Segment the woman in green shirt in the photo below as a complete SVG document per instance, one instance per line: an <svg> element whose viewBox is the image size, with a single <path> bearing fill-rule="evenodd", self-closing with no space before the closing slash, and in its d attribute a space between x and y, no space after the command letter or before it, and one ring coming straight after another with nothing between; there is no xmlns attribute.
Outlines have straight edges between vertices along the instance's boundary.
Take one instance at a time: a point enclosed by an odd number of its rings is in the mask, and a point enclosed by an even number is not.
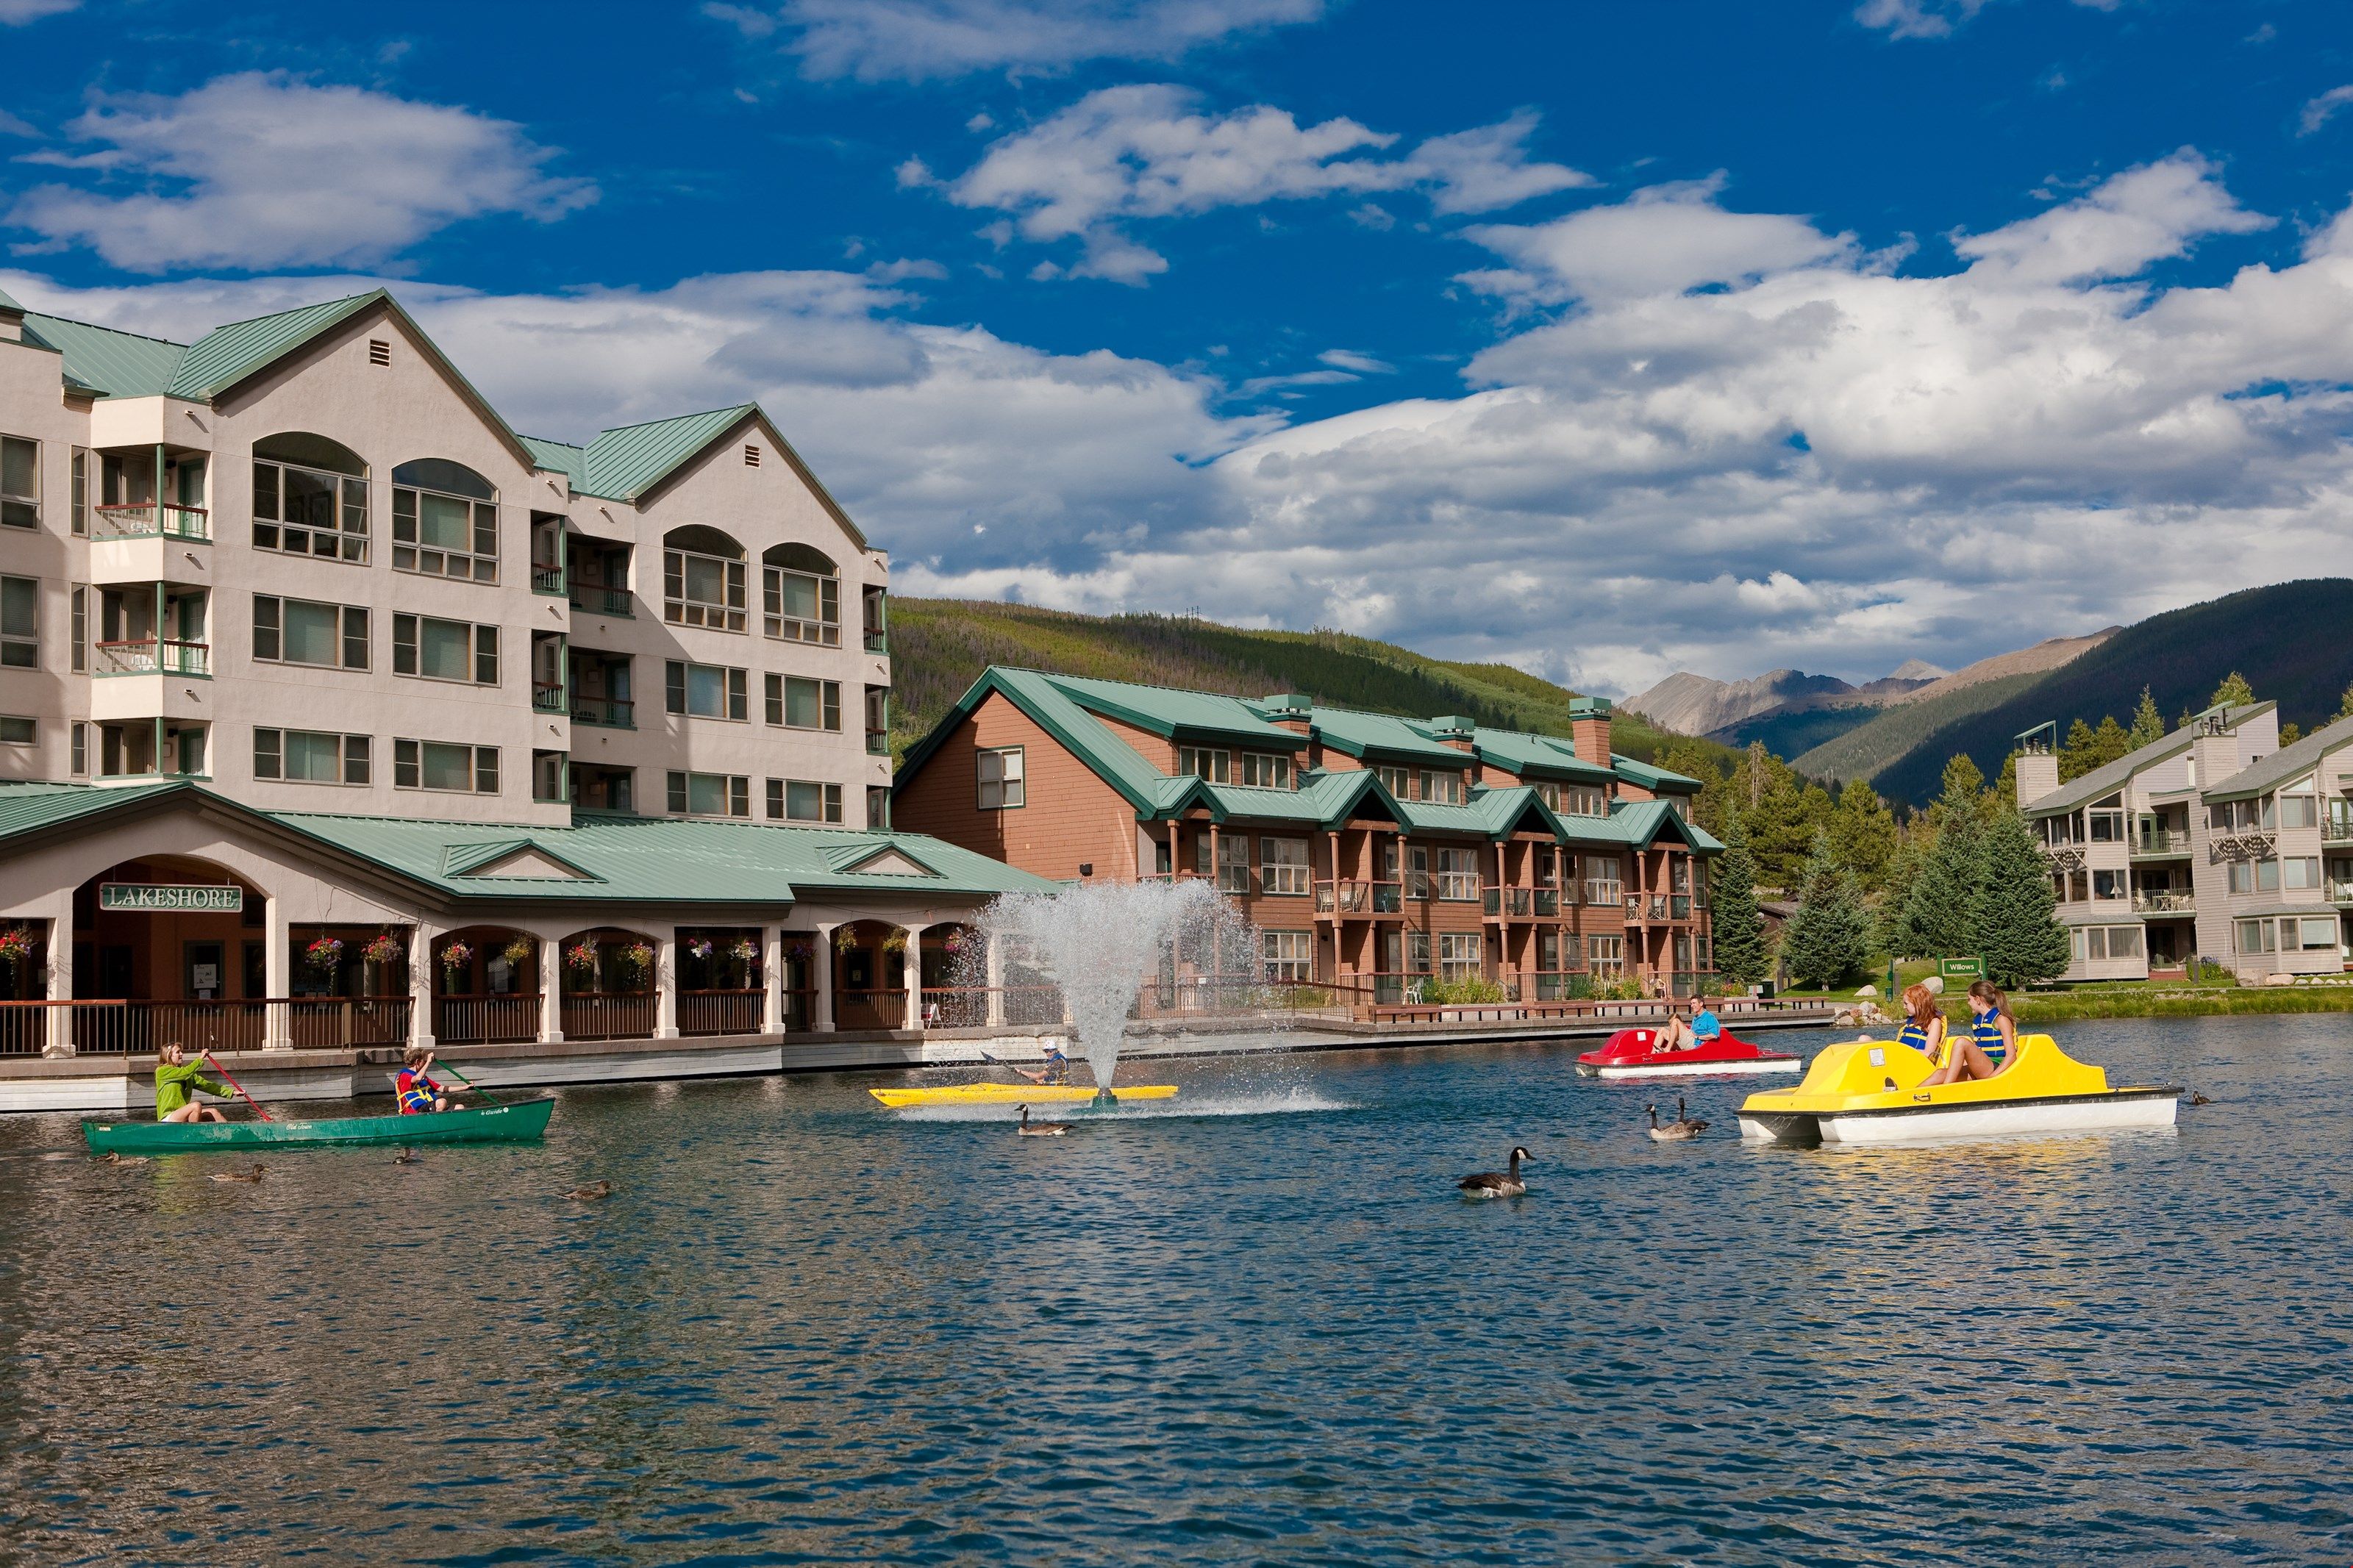
<svg viewBox="0 0 2353 1568"><path fill-rule="evenodd" d="M197 1064L188 1061L180 1042L173 1041L161 1047L154 1076L157 1121L173 1122L223 1121L227 1120L217 1109L195 1101L191 1096L191 1089L220 1098L231 1098L232 1089L201 1075Z"/></svg>

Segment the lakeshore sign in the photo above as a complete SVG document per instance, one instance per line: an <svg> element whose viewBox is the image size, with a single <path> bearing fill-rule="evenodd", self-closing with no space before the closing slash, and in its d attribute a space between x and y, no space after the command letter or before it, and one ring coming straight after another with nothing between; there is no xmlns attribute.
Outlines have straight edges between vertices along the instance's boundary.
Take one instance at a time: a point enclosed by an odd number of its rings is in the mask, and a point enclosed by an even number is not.
<svg viewBox="0 0 2353 1568"><path fill-rule="evenodd" d="M99 907L105 910L191 912L242 912L243 904L242 886L212 884L175 885L102 883L99 889Z"/></svg>
<svg viewBox="0 0 2353 1568"><path fill-rule="evenodd" d="M1984 961L1978 957L1957 958L1944 958L1939 961L1939 977L1948 981L1960 979L1978 980L1985 977Z"/></svg>

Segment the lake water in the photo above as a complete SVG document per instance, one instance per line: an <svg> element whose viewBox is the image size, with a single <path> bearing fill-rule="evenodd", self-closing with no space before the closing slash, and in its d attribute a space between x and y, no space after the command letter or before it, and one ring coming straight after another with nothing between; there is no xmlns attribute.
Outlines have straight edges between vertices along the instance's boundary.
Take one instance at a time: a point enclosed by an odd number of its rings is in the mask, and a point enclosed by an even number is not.
<svg viewBox="0 0 2353 1568"><path fill-rule="evenodd" d="M2121 1080L2186 1082L2213 1098L2168 1131L1866 1152L1744 1150L1730 1112L1755 1080L1695 1080L1684 1092L1716 1129L1695 1145L1651 1144L1641 1108L1669 1087L1575 1079L1568 1047L1487 1047L1211 1061L1146 1070L1184 1085L1177 1112L1091 1121L1065 1138L1018 1140L1005 1122L896 1117L862 1093L890 1074L567 1091L544 1147L433 1151L411 1168L375 1150L280 1154L258 1186L211 1183L226 1157L104 1168L78 1155L73 1118L0 1121L0 1558L49 1562L595 1563L2344 1563L2353 1556L2353 1322L2345 1261L2353 1233L2353 1019L2307 1016L2080 1024L2062 1038ZM1497 1164L1514 1141L1538 1153L1525 1200L1463 1203L1453 1178ZM616 1186L597 1205L556 1195L592 1176Z"/></svg>

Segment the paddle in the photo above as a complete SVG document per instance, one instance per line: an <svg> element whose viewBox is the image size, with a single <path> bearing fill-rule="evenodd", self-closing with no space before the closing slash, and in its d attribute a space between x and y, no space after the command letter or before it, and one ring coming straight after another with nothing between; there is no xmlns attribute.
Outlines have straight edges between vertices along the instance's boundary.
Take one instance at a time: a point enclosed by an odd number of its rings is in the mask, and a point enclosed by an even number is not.
<svg viewBox="0 0 2353 1568"><path fill-rule="evenodd" d="M461 1083L491 1103L501 1103L489 1090L475 1084L469 1079L452 1063L438 1060L438 1065L443 1066Z"/></svg>
<svg viewBox="0 0 2353 1568"><path fill-rule="evenodd" d="M1032 1078L1029 1072L1004 1059L997 1058L985 1050L979 1050L979 1054L985 1061L1011 1071L1035 1084L1044 1085L1044 1077Z"/></svg>
<svg viewBox="0 0 2353 1568"><path fill-rule="evenodd" d="M244 1089L242 1086L208 1048L200 1053L200 1059L210 1062L221 1076L257 1113L259 1120L267 1121L277 1120Z"/></svg>

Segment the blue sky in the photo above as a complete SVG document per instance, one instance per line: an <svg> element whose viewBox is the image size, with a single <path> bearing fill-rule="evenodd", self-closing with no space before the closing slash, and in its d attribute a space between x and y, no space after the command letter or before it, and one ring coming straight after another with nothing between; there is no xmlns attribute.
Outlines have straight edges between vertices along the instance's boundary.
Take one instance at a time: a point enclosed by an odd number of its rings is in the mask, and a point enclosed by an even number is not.
<svg viewBox="0 0 2353 1568"><path fill-rule="evenodd" d="M1785 663L1866 679L1915 655L1947 665L2268 580L2348 569L2353 456L2353 19L2342 4L1905 0L1770 5L1420 5L1383 0L776 0L701 5L407 5L364 22L353 7L0 0L0 286L41 307L167 335L387 279L521 428L551 436L759 396L893 559L900 590L1008 596L1078 608L1187 608L1265 625L1334 625L1622 693L1681 667L1729 678Z"/></svg>

